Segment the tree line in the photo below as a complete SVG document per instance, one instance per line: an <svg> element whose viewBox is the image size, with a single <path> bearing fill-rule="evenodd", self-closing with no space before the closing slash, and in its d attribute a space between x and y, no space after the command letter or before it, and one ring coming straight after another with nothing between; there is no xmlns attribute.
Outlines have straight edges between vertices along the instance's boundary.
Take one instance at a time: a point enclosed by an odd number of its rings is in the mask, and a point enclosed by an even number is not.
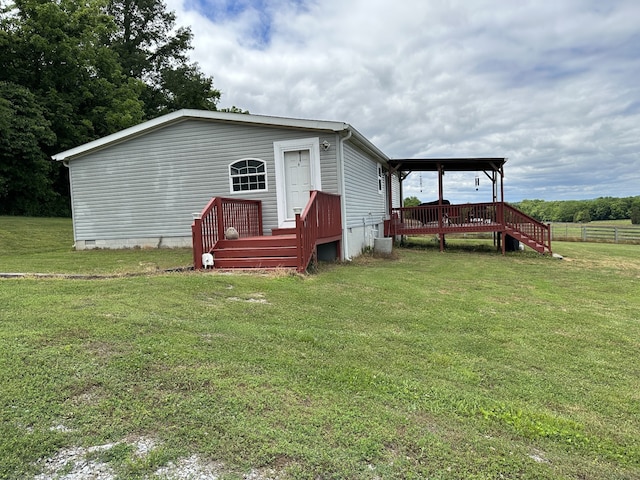
<svg viewBox="0 0 640 480"><path fill-rule="evenodd" d="M553 201L535 200L524 200L513 205L535 219L545 222L573 222L584 223L599 220L612 220L631 219L633 224L640 224L640 196L626 198L604 197L588 200Z"/></svg>
<svg viewBox="0 0 640 480"><path fill-rule="evenodd" d="M189 28L176 28L176 17L161 0L0 0L0 215L69 216L70 210L67 171L63 166L50 160L51 155L181 108L216 110L221 92L213 87L213 78L206 75L188 57L193 36Z"/></svg>

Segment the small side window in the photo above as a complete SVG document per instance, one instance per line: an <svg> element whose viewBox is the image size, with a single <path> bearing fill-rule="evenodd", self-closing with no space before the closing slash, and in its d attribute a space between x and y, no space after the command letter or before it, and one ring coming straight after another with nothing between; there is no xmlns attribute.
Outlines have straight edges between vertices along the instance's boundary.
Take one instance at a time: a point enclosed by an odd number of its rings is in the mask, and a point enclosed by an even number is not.
<svg viewBox="0 0 640 480"><path fill-rule="evenodd" d="M378 164L377 167L378 187L378 192L381 194L385 193L384 192L384 187L385 183L384 178L384 174L383 170L382 165Z"/></svg>
<svg viewBox="0 0 640 480"><path fill-rule="evenodd" d="M267 191L266 162L262 160L253 158L248 158L239 160L229 165L230 184L231 192L254 191Z"/></svg>

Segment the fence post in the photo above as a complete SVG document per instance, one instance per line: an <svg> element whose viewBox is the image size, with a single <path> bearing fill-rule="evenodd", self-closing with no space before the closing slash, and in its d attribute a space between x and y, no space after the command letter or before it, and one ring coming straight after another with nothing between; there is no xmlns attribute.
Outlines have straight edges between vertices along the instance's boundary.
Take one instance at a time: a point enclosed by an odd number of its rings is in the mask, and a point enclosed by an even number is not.
<svg viewBox="0 0 640 480"><path fill-rule="evenodd" d="M614 241L617 245L618 241L618 227L614 227Z"/></svg>
<svg viewBox="0 0 640 480"><path fill-rule="evenodd" d="M587 241L587 233L586 226L583 226L582 229L582 241L585 242Z"/></svg>

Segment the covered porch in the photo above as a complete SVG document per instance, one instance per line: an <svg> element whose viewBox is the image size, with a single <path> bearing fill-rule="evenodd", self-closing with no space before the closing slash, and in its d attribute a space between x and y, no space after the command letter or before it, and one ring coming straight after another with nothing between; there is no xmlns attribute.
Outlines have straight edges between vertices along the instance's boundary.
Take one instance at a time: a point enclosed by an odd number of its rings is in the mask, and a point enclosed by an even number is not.
<svg viewBox="0 0 640 480"><path fill-rule="evenodd" d="M447 234L455 234L493 232L495 245L504 253L510 237L543 254L551 254L551 238L549 226L530 217L504 202L504 166L507 158L492 158L405 159L389 160L390 172L399 174L400 182L400 198L404 198L402 183L411 172L437 172L438 180L438 201L413 207L394 207L389 204L390 218L385 224L385 236L438 235L441 252L445 247L445 238ZM477 203L453 204L443 197L443 183L446 172L482 172L492 183L492 197L489 202Z"/></svg>

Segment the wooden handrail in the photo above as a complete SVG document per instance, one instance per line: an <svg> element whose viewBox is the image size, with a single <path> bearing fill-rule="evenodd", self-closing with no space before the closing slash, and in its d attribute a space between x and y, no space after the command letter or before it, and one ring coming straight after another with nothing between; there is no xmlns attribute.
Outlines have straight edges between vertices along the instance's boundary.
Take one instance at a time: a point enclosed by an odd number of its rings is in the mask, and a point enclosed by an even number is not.
<svg viewBox="0 0 640 480"><path fill-rule="evenodd" d="M470 226L500 223L501 217L500 202L445 205L423 205L412 207L393 208L391 214L391 220L388 224L388 236L396 235L400 225L408 225L445 228L456 225L465 225Z"/></svg>
<svg viewBox="0 0 640 480"><path fill-rule="evenodd" d="M528 237L544 247L551 253L551 230L550 226L538 221L517 209L507 204L504 204L504 221L506 226Z"/></svg>
<svg viewBox="0 0 640 480"><path fill-rule="evenodd" d="M304 272L317 253L318 239L341 237L342 231L340 196L319 191L312 191L307 205L301 214L296 214L296 230L298 250L298 272Z"/></svg>
<svg viewBox="0 0 640 480"><path fill-rule="evenodd" d="M215 247L218 241L224 239L224 232L230 227L234 227L241 238L263 235L262 220L262 202L258 200L252 200L218 197L213 197L194 219L192 227L193 260L195 269L202 269L202 254L211 252Z"/></svg>

